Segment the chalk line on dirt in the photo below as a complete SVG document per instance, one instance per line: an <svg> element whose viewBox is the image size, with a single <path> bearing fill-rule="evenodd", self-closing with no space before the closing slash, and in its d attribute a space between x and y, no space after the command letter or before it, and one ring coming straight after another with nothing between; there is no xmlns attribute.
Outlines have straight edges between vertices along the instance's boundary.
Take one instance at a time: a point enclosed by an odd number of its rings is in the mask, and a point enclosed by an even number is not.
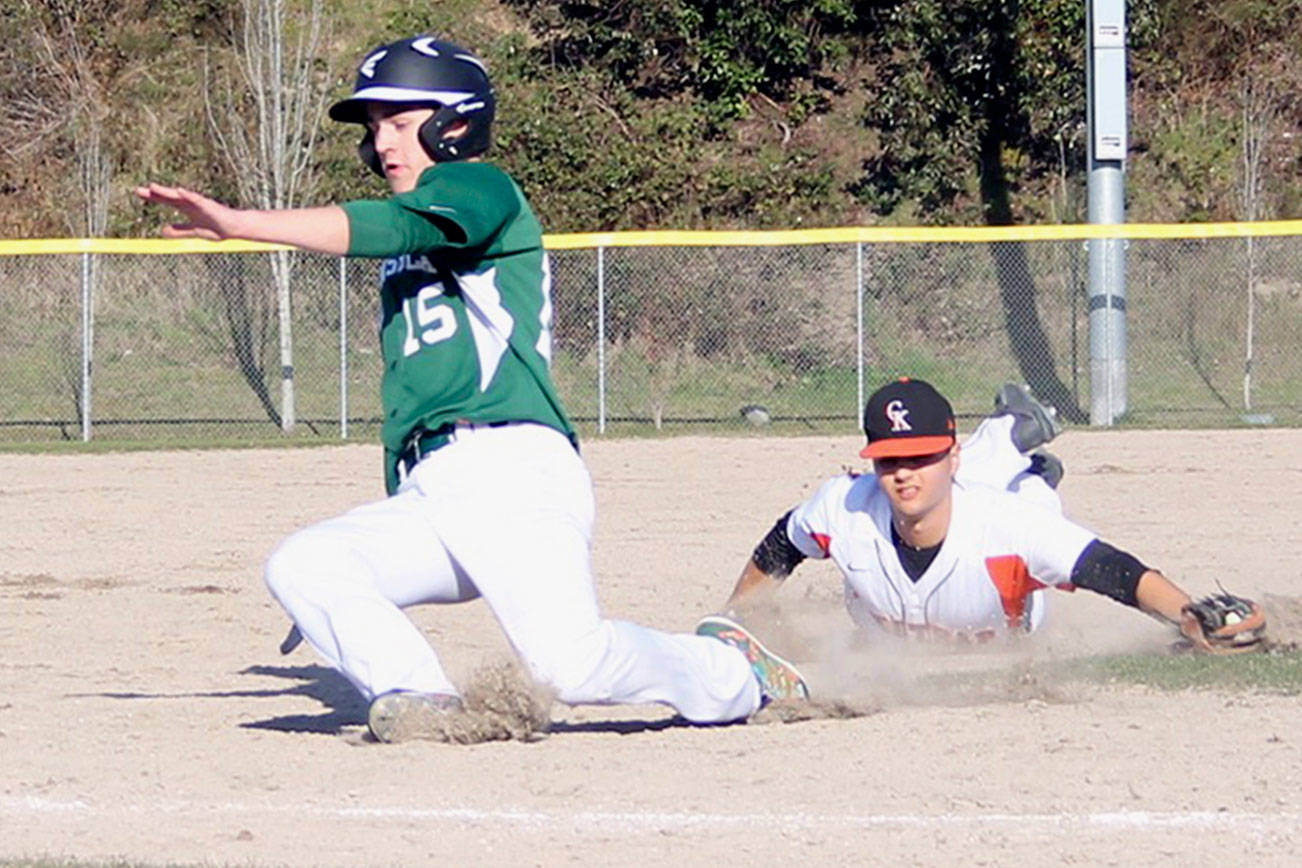
<svg viewBox="0 0 1302 868"><path fill-rule="evenodd" d="M128 804L99 805L81 800L62 800L30 796L0 798L0 816L17 817L68 815L105 818L119 816L161 815L298 816L307 819L387 819L519 826L523 824L554 828L559 824L608 832L613 828L629 831L659 831L664 829L797 828L811 829L874 828L953 829L973 827L1015 827L1029 832L1074 829L1296 829L1302 821L1302 813L1289 812L1187 811L1098 811L1074 813L1018 813L1010 812L911 814L787 812L714 813L692 812L496 809L457 807L339 806L163 801Z"/></svg>

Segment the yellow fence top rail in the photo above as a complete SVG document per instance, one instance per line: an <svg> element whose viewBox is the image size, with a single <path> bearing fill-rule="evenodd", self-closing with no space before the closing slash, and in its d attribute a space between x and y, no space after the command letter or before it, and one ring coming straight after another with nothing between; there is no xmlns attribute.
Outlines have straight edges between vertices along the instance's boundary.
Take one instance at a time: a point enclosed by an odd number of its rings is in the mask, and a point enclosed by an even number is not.
<svg viewBox="0 0 1302 868"><path fill-rule="evenodd" d="M1302 220L1159 224L1130 223L1106 225L1096 224L1066 224L988 227L855 227L762 231L636 231L544 235L544 245L551 250L592 249L610 247L770 246L859 243L976 243L1096 239L1235 238L1302 235ZM0 256L68 254L162 254L263 252L290 248L278 245L239 241L214 242L186 239L90 239L41 239L0 241Z"/></svg>
<svg viewBox="0 0 1302 868"><path fill-rule="evenodd" d="M600 247L690 246L770 246L812 244L874 243L983 243L1007 241L1080 240L1095 238L1204 238L1302 235L1302 220L1187 224L1070 224L982 227L856 227L763 231L641 231L547 235L544 242L549 249L588 249Z"/></svg>
<svg viewBox="0 0 1302 868"><path fill-rule="evenodd" d="M109 239L103 238L69 239L0 240L0 255L38 255L91 253L114 254L167 254L259 252L293 248L255 242L236 241L214 242L195 239Z"/></svg>

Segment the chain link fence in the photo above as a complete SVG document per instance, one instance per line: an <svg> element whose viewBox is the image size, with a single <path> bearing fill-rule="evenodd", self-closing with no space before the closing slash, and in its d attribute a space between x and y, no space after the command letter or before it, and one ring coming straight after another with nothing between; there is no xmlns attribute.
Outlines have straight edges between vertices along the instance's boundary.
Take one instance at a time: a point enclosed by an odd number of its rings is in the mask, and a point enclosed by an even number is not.
<svg viewBox="0 0 1302 868"><path fill-rule="evenodd" d="M760 234L674 243L675 235L554 237L555 376L581 434L741 430L757 424L787 432L856 430L864 395L889 377L902 374L929 379L950 396L960 416L982 416L1002 381L1027 382L1071 423L1088 424L1091 383L1086 239L959 241L917 230L908 242L818 241L816 234ZM269 252L162 255L125 252L22 253L22 242L10 242L0 257L0 443L85 439L158 443L374 438L380 418L376 262L294 254L291 364L286 367ZM1128 398L1120 424L1175 427L1302 423L1302 237L1137 237L1125 243ZM293 384L293 426L283 416L286 380Z"/></svg>

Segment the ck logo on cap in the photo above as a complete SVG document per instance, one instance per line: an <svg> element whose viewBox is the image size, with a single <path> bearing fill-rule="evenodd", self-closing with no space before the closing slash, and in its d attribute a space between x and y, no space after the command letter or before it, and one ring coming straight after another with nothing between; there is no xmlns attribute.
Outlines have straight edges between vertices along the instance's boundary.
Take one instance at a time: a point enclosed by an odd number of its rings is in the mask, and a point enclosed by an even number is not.
<svg viewBox="0 0 1302 868"><path fill-rule="evenodd" d="M895 432L912 431L912 427L907 420L909 410L905 407L900 399L894 399L887 404L885 408L885 413L891 424L891 431Z"/></svg>

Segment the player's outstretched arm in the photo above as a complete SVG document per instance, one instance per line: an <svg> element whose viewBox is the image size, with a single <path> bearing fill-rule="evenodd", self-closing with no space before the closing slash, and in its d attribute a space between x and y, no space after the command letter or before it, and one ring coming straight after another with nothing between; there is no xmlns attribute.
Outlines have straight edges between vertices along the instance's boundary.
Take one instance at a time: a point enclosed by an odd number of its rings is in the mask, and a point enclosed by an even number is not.
<svg viewBox="0 0 1302 868"><path fill-rule="evenodd" d="M1182 611L1191 601L1190 596L1159 572L1148 568L1140 577L1135 590L1136 603L1142 611L1178 626L1182 621Z"/></svg>
<svg viewBox="0 0 1302 868"><path fill-rule="evenodd" d="M792 512L782 515L756 547L741 574L726 605L726 610L738 612L747 609L755 609L770 602L779 585L806 557L792 541L787 532L787 526Z"/></svg>
<svg viewBox="0 0 1302 868"><path fill-rule="evenodd" d="M336 255L346 255L349 247L349 225L346 213L338 206L299 209L261 210L232 208L194 191L183 188L151 183L135 189L136 195L145 202L166 206L178 211L186 219L163 228L163 236L169 238L198 238L215 241L237 239L290 245L307 250Z"/></svg>
<svg viewBox="0 0 1302 868"><path fill-rule="evenodd" d="M781 578L770 574L761 569L753 558L748 560L725 606L725 611L739 613L756 609L770 602L781 582Z"/></svg>

